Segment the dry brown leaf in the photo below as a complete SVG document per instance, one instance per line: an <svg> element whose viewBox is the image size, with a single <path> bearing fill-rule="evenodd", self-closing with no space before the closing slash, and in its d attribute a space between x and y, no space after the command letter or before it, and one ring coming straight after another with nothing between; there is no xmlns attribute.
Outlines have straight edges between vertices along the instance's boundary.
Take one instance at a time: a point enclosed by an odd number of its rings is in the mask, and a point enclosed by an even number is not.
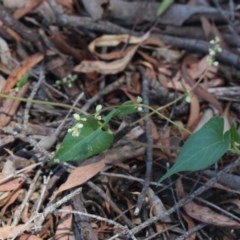
<svg viewBox="0 0 240 240"><path fill-rule="evenodd" d="M12 70L14 67L13 59L11 55L11 52L7 43L3 38L0 38L0 51L1 55L0 53L1 62L8 70Z"/></svg>
<svg viewBox="0 0 240 240"><path fill-rule="evenodd" d="M28 0L25 5L20 8L19 8L13 13L13 17L16 19L20 19L21 18L30 12L34 10L40 6L44 0L37 0L31 1L33 0Z"/></svg>
<svg viewBox="0 0 240 240"><path fill-rule="evenodd" d="M183 218L187 223L188 229L189 231L193 228L195 227L195 223L194 222L190 217L183 213L181 213L181 214ZM184 240L195 240L197 235L195 231L194 233L193 233Z"/></svg>
<svg viewBox="0 0 240 240"><path fill-rule="evenodd" d="M111 60L116 59L114 60L121 58L127 54L127 52L131 50L131 47L127 47L124 51L120 50L107 53L100 53L96 52L96 48L99 47L114 47L118 45L122 42L129 44L127 45L133 44L137 44L142 43L142 48L146 45L155 45L159 46L159 45L163 46L160 40L152 39L154 38L149 38L149 34L147 33L141 37L137 37L128 35L127 34L119 35L105 35L96 39L89 44L89 50L101 59L104 60ZM159 66L159 62L143 52L140 51L140 55L143 55L147 61L154 62L157 68Z"/></svg>
<svg viewBox="0 0 240 240"><path fill-rule="evenodd" d="M217 69L216 67L210 66L209 65L207 61L207 56L203 57L201 60L195 59L191 59L190 60L191 56L189 56L189 60L187 57L187 64L189 64L188 72L192 79L195 80L196 80L201 77L205 76L209 78L213 78L216 75ZM208 71L205 70L208 69ZM190 61L190 65L189 63Z"/></svg>
<svg viewBox="0 0 240 240"><path fill-rule="evenodd" d="M51 34L50 39L61 52L75 58L79 62L87 58L87 54L86 54L82 51L81 50L76 48L69 43L64 35L60 33L55 33L55 32Z"/></svg>
<svg viewBox="0 0 240 240"><path fill-rule="evenodd" d="M161 64L160 61L159 61L145 53L145 52L138 50L138 54L148 63L151 63L155 68L159 68Z"/></svg>
<svg viewBox="0 0 240 240"><path fill-rule="evenodd" d="M219 101L202 86L201 85L197 85L193 90L194 93L198 96L210 103L214 106L215 106L219 113L222 113L223 111L222 107ZM188 72L186 65L186 60L184 60L181 69L182 75L183 77L186 81L191 87L194 87L195 83L193 79Z"/></svg>
<svg viewBox="0 0 240 240"><path fill-rule="evenodd" d="M2 208L0 214L0 218L2 218L4 216L5 212L8 207L9 206L15 202L20 194L21 194L21 189L19 189L16 191L9 194L11 195L9 195L5 204Z"/></svg>
<svg viewBox="0 0 240 240"><path fill-rule="evenodd" d="M131 52L132 47L130 46L128 47L123 51L121 50L113 51L108 53L104 53L98 54L99 53L94 54L97 55L101 60L105 60L107 61L111 60L115 60L123 58L123 56L126 56L126 53L127 55L130 50Z"/></svg>
<svg viewBox="0 0 240 240"><path fill-rule="evenodd" d="M186 213L191 217L199 221L209 224L222 227L229 227L233 228L240 229L240 222L238 222L224 215L218 213L214 211L207 207L199 205L199 204L193 202L193 201L184 205L183 207ZM179 179L176 182L176 189L177 197L180 198L184 197L185 195L184 189L182 183L181 178L177 178Z"/></svg>
<svg viewBox="0 0 240 240"><path fill-rule="evenodd" d="M210 39L208 38L211 37L212 29L211 25L207 18L203 16L201 16L200 19L202 27L203 32L206 39Z"/></svg>
<svg viewBox="0 0 240 240"><path fill-rule="evenodd" d="M0 107L0 127L2 127L6 125L10 122L11 118L15 113L17 109L21 102L18 100L16 100L8 98L9 99L5 99L5 100L2 107ZM8 96L19 97L23 97L28 89L29 87L29 83L28 83L25 85L16 93L15 92L8 94ZM2 99L0 97L0 104Z"/></svg>
<svg viewBox="0 0 240 240"><path fill-rule="evenodd" d="M87 181L100 172L104 167L105 166L104 159L101 159L101 160L95 163L84 166L81 166L76 168L72 171L68 177L67 181L61 185L57 191L56 190L55 195L57 195L61 192L72 188L78 186L79 186Z"/></svg>
<svg viewBox="0 0 240 240"><path fill-rule="evenodd" d="M122 146L113 148L113 149L108 150L108 151L105 156L104 160L106 164L114 164L122 162L125 160L134 158L142 155L143 153L144 155L145 147L140 145L134 144L129 144Z"/></svg>
<svg viewBox="0 0 240 240"><path fill-rule="evenodd" d="M70 234L71 236L72 226L72 215L71 213L63 212L61 215L61 217L55 233L55 238L53 239L62 240L69 240ZM69 211L73 210L71 206L65 206L61 208L63 209L61 210Z"/></svg>
<svg viewBox="0 0 240 240"><path fill-rule="evenodd" d="M165 217L165 213L167 210L160 198L157 196L151 188L149 188L147 194L149 198L150 214L151 218L152 216L156 216L159 217L159 220L165 222L171 222L171 220L170 216ZM160 216L164 216L163 220L162 218L161 220Z"/></svg>
<svg viewBox="0 0 240 240"><path fill-rule="evenodd" d="M98 56L103 59L112 59L121 58L121 59L109 62L99 61L83 61L73 69L75 70L73 71L86 73L95 72L95 71L102 74L115 74L124 70L132 58L141 43L149 37L149 33L147 33L141 37L136 37L125 34L123 35L105 35L101 37L96 39L89 44L89 50L94 53ZM122 42L127 42L131 44L137 44L137 46L127 48L124 53L117 51L111 53L105 54L100 54L96 53L95 48L98 47L111 47L116 46Z"/></svg>
<svg viewBox="0 0 240 240"><path fill-rule="evenodd" d="M74 69L75 72L79 72L86 73L95 72L95 71L102 74L116 74L124 70L127 66L134 55L136 51L139 46L138 45L134 47L121 59L109 62L99 61L82 61L81 64L77 65Z"/></svg>
<svg viewBox="0 0 240 240"><path fill-rule="evenodd" d="M15 137L11 135L0 134L0 137L1 147L5 147L3 146L6 145L14 141L15 139Z"/></svg>
<svg viewBox="0 0 240 240"><path fill-rule="evenodd" d="M1 74L0 76L0 92L1 92L5 84L5 79ZM0 62L0 64L1 64L1 63ZM0 68L1 68L1 67L0 66Z"/></svg>
<svg viewBox="0 0 240 240"><path fill-rule="evenodd" d="M207 207L203 206L200 205L193 202L189 202L191 203L187 203L184 207L184 209L188 215L195 219L205 223L210 224L217 226L224 227L228 227L240 229L240 222L235 221L228 217L218 213L214 211Z"/></svg>
<svg viewBox="0 0 240 240"><path fill-rule="evenodd" d="M205 110L202 115L201 118L198 123L193 132L196 132L206 124L214 115L214 113L212 109L209 108Z"/></svg>
<svg viewBox="0 0 240 240"><path fill-rule="evenodd" d="M23 7L26 3L27 2L32 0L16 0L18 1L14 0L4 0L2 1L4 6L4 7L9 8L19 8Z"/></svg>
<svg viewBox="0 0 240 240"><path fill-rule="evenodd" d="M28 230L30 230L33 226L33 224L28 224L27 229L25 227L25 225L21 224L17 226L12 226L6 225L2 227L0 227L0 239L4 240L2 239L13 238L15 236L16 236L17 233L22 231L24 226L24 229Z"/></svg>
<svg viewBox="0 0 240 240"><path fill-rule="evenodd" d="M158 37L151 36L149 37L145 40L144 39L143 46L148 45L152 45L162 48L166 46L164 42Z"/></svg>
<svg viewBox="0 0 240 240"><path fill-rule="evenodd" d="M75 1L75 0L55 0L57 4L61 5L70 12L73 12L74 10L74 6L72 5L76 4Z"/></svg>
<svg viewBox="0 0 240 240"><path fill-rule="evenodd" d="M40 238L34 235L26 234L25 233L21 235L18 239L19 240L42 240L42 238Z"/></svg>
<svg viewBox="0 0 240 240"><path fill-rule="evenodd" d="M154 53L153 54L154 57L155 55L158 60L161 59L163 59L164 62L174 64L172 63L176 63L178 62L181 57L182 59L182 57L184 53L182 50L182 52L175 50L171 49L164 47L166 48L156 48Z"/></svg>
<svg viewBox="0 0 240 240"><path fill-rule="evenodd" d="M22 37L21 39L21 36L9 27L5 26L1 20L0 22L0 26L3 27L4 27L4 28L9 35L18 42L21 41Z"/></svg>
<svg viewBox="0 0 240 240"><path fill-rule="evenodd" d="M89 50L94 53L96 53L96 50L94 50L98 47L114 47L118 45L123 42L125 43L132 44L137 44L141 43L146 40L149 36L149 33L146 34L140 37L137 37L126 34L118 35L104 35L98 38L97 38L89 44Z"/></svg>
<svg viewBox="0 0 240 240"><path fill-rule="evenodd" d="M17 178L10 180L0 184L0 192L7 192L15 190L20 188L25 180L24 179L23 177L17 177ZM5 178L5 176L2 178L0 179L3 179Z"/></svg>
<svg viewBox="0 0 240 240"><path fill-rule="evenodd" d="M4 163L2 171L2 175L6 177L10 176L12 175L13 177L16 173L16 170L14 164L14 162L12 160L8 159L6 159L8 160ZM4 150L12 155L11 156L15 155L10 151L11 150L6 149Z"/></svg>
<svg viewBox="0 0 240 240"><path fill-rule="evenodd" d="M20 65L14 69L7 79L6 82L5 87L4 85L3 92L4 94L8 94L13 87L21 80L23 76L27 73L37 64L43 59L44 55L41 53L37 53L27 58L23 61L22 61Z"/></svg>
<svg viewBox="0 0 240 240"><path fill-rule="evenodd" d="M22 223L26 223L28 222L30 217L31 217L31 213L32 213L30 204L26 204L21 214L21 217ZM36 201L40 198L40 194L35 194L39 196L34 198L35 199L31 198L32 202L34 200ZM22 192L24 191L19 190Z"/></svg>
<svg viewBox="0 0 240 240"><path fill-rule="evenodd" d="M198 98L195 94L193 94L191 95L190 108L190 114L188 119L187 128L187 129L192 130L196 124L199 119L200 111L200 106Z"/></svg>

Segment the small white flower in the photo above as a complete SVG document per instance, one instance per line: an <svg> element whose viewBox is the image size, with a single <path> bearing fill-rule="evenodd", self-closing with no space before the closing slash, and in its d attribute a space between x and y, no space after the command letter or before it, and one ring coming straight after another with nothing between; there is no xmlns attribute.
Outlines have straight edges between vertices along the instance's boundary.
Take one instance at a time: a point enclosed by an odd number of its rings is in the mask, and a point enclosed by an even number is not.
<svg viewBox="0 0 240 240"><path fill-rule="evenodd" d="M185 100L187 103L191 103L191 96L188 94L185 98Z"/></svg>
<svg viewBox="0 0 240 240"><path fill-rule="evenodd" d="M220 47L218 47L217 50L218 53L221 53L222 52L222 48Z"/></svg>
<svg viewBox="0 0 240 240"><path fill-rule="evenodd" d="M94 116L94 118L98 120L99 121L103 120L102 119L102 116L101 118L100 113L103 107L102 105L97 105L96 108L96 112Z"/></svg>
<svg viewBox="0 0 240 240"><path fill-rule="evenodd" d="M141 97L139 96L137 96L137 103L142 103L143 101Z"/></svg>
<svg viewBox="0 0 240 240"><path fill-rule="evenodd" d="M68 129L68 133L72 133L70 134L74 137L78 137L80 134L80 130L77 126L76 128L76 125L72 127L73 128Z"/></svg>
<svg viewBox="0 0 240 240"><path fill-rule="evenodd" d="M75 113L74 112L73 117L76 121L80 121L81 120L81 116L77 113Z"/></svg>
<svg viewBox="0 0 240 240"><path fill-rule="evenodd" d="M101 119L103 118L99 115L95 115L95 118L99 121L103 120Z"/></svg>
<svg viewBox="0 0 240 240"><path fill-rule="evenodd" d="M78 137L80 135L80 131L75 129L72 133L73 138L74 137Z"/></svg>
<svg viewBox="0 0 240 240"><path fill-rule="evenodd" d="M80 135L81 129L82 128L84 127L83 123L79 122L77 122L72 128L68 129L68 133L71 133L73 137L78 137ZM75 121L76 120L82 120L80 117L79 119L80 115L78 114L74 114Z"/></svg>
<svg viewBox="0 0 240 240"><path fill-rule="evenodd" d="M209 54L210 56L214 56L215 55L215 51L213 49L209 49Z"/></svg>
<svg viewBox="0 0 240 240"><path fill-rule="evenodd" d="M80 123L76 123L75 127L79 129L83 128L84 125L83 124L79 122Z"/></svg>
<svg viewBox="0 0 240 240"><path fill-rule="evenodd" d="M216 42L212 39L210 42L211 45L212 43L212 45Z"/></svg>
<svg viewBox="0 0 240 240"><path fill-rule="evenodd" d="M100 113L103 107L102 105L97 105L96 108L96 113Z"/></svg>
<svg viewBox="0 0 240 240"><path fill-rule="evenodd" d="M207 60L208 65L217 67L219 62L215 61L216 55L222 51L220 44L220 39L217 37L214 38L216 39L211 40L210 43L212 46L210 47L208 55Z"/></svg>

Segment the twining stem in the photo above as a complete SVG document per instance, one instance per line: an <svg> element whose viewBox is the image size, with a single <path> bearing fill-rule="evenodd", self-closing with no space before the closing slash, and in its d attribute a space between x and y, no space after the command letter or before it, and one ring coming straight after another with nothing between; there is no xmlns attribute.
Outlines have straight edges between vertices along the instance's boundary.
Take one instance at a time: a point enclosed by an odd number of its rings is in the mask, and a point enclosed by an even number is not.
<svg viewBox="0 0 240 240"><path fill-rule="evenodd" d="M68 104L54 102L48 101L37 100L24 98L13 96L8 95L1 93L0 94L0 98L16 100L23 102L28 102L40 105L47 105L52 106L59 107L67 109L71 109L77 112L79 112L83 114L89 115L89 114L83 111L79 108L78 107L74 107Z"/></svg>

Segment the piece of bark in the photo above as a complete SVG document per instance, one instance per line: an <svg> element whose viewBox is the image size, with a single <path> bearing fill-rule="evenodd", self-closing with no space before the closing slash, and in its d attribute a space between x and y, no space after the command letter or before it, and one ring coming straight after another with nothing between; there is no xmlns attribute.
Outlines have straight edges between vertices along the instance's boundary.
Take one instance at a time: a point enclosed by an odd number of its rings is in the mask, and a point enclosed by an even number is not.
<svg viewBox="0 0 240 240"><path fill-rule="evenodd" d="M79 214L75 214L74 216L74 220L73 227L75 237L79 240L98 240L98 238L94 231L95 230L93 230L88 218ZM86 212L86 210L84 206L82 198L83 198L81 194L75 196L72 200L73 209L76 211L82 212Z"/></svg>
<svg viewBox="0 0 240 240"><path fill-rule="evenodd" d="M150 22L154 21L157 17L157 10L159 7L159 3L150 2L146 1L144 3L136 1L129 2L121 0L111 0L109 4L109 8L108 17L119 19L126 21L130 24L134 23L137 19L138 24L146 21ZM223 20L222 16L219 13L217 9L211 7L201 6L195 6L184 4L173 4L163 15L158 18L158 23L165 25L171 25L180 26L187 21L190 22L200 21L200 16L205 16L203 17L209 18L213 21ZM230 15L226 12L223 12L227 15Z"/></svg>

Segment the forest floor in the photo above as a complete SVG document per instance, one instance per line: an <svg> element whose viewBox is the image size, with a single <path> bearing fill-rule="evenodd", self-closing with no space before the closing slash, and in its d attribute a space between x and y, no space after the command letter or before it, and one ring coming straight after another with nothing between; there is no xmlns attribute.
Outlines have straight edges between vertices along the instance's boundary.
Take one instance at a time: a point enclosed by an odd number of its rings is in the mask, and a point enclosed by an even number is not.
<svg viewBox="0 0 240 240"><path fill-rule="evenodd" d="M40 239L75 240L136 239L178 239L199 240L203 239L226 240L240 239L240 163L238 147L240 142L237 131L225 141L230 126L239 127L240 105L240 6L232 1L174 1L165 12L157 15L161 1L151 0L20 0L3 0L0 6L0 199L0 239L36 240ZM219 135L225 139L217 145L211 146L213 138ZM177 170L168 171L177 160L179 166ZM208 128L210 119L219 131ZM236 145L235 151L227 151L231 143ZM163 181L158 181L167 172Z"/></svg>

